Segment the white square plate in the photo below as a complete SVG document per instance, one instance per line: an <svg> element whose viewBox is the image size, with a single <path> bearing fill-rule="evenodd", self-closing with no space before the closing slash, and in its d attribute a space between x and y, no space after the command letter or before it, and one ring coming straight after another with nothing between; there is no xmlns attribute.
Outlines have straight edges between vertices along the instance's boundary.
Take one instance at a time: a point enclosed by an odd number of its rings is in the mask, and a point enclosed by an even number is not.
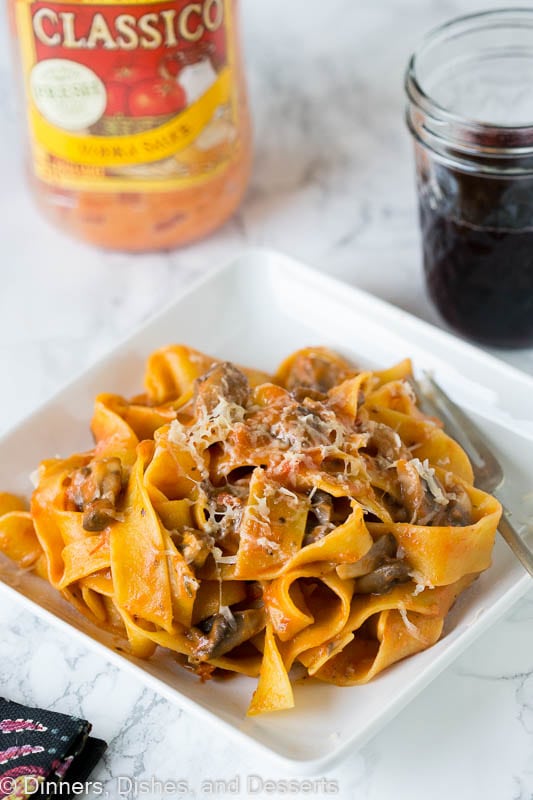
<svg viewBox="0 0 533 800"><path fill-rule="evenodd" d="M29 494L29 475L41 459L59 453L63 455L90 447L89 423L94 396L103 390L129 396L140 391L145 359L151 351L166 344L183 342L208 353L269 370L294 349L311 344L331 345L361 364L384 367L410 355L417 370L428 368L459 403L472 412L503 463L506 474L506 503L513 511L517 525L526 519L525 495L531 491L533 471L533 379L481 351L377 299L273 252L251 251L200 282L106 358L67 387L0 442L0 489ZM20 574L6 558L0 559L0 590L16 593L37 614L54 621L109 660L136 673L148 686L240 739L276 754L287 765L302 772L319 772L349 748L359 747L392 717L528 589L531 582L502 541L497 540L493 565L460 599L448 617L444 638L432 648L393 667L366 686L341 688L310 681L296 687L296 709L252 719L244 715L256 682L243 677L202 683L163 654L145 662L127 657L113 638L77 615L48 584L29 574Z"/></svg>

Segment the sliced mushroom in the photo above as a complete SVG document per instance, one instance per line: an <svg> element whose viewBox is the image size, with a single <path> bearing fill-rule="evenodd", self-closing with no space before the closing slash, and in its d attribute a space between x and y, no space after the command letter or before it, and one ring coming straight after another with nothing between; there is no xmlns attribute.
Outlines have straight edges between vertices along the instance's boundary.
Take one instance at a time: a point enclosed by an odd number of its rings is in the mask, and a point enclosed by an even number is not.
<svg viewBox="0 0 533 800"><path fill-rule="evenodd" d="M383 594L387 592L397 584L406 582L411 580L410 572L410 568L407 562L400 560L396 560L383 564L372 572L357 579L355 586L355 593L360 594Z"/></svg>
<svg viewBox="0 0 533 800"><path fill-rule="evenodd" d="M368 441L365 449L392 464L399 459L409 459L410 453L403 443L398 433L388 426L382 423L369 420L364 424L364 432L368 434Z"/></svg>
<svg viewBox="0 0 533 800"><path fill-rule="evenodd" d="M307 386L296 386L291 392L291 394L296 401L300 403L307 399L323 402L323 401L327 400L327 394Z"/></svg>
<svg viewBox="0 0 533 800"><path fill-rule="evenodd" d="M397 549L397 544L393 535L389 533L378 538L368 552L360 559L356 563L339 565L336 571L341 579L359 578L375 571L387 559L394 559Z"/></svg>
<svg viewBox="0 0 533 800"><path fill-rule="evenodd" d="M172 538L178 548L182 554L186 563L198 568L202 567L212 551L214 540L208 533L191 528L173 534Z"/></svg>
<svg viewBox="0 0 533 800"><path fill-rule="evenodd" d="M201 405L209 414L219 405L221 398L240 406L246 406L250 396L250 388L247 376L234 365L228 362L215 365L202 376L196 380L195 391L195 400L197 405Z"/></svg>
<svg viewBox="0 0 533 800"><path fill-rule="evenodd" d="M397 584L411 580L409 563L397 557L397 542L393 535L389 533L378 538L368 552L358 561L352 564L339 565L336 570L340 578L345 579L355 578L355 594L384 594Z"/></svg>
<svg viewBox="0 0 533 800"><path fill-rule="evenodd" d="M354 370L345 360L333 353L323 352L316 350L304 350L295 357L290 367L289 373L286 379L286 387L289 392L297 392L299 398L301 397L327 394L330 389L355 373Z"/></svg>
<svg viewBox="0 0 533 800"><path fill-rule="evenodd" d="M90 504L84 512L82 519L82 525L83 529L89 532L101 532L109 525L117 521L117 513L115 508L107 501L103 500L101 501L97 500Z"/></svg>
<svg viewBox="0 0 533 800"><path fill-rule="evenodd" d="M473 509L471 500L465 489L459 486L454 486L453 491L455 497L450 503L448 514L451 525L456 526L465 526L472 523L472 513Z"/></svg>
<svg viewBox="0 0 533 800"><path fill-rule="evenodd" d="M331 496L325 492L317 489L312 496L310 514L307 519L306 531L303 542L303 546L309 545L322 538L334 529L335 525L332 523L333 507L333 500Z"/></svg>
<svg viewBox="0 0 533 800"><path fill-rule="evenodd" d="M432 523L434 525L439 525L457 527L469 526L472 522L472 503L469 496L463 487L455 485L446 490L450 501L446 507L441 509L440 513L435 517Z"/></svg>
<svg viewBox="0 0 533 800"><path fill-rule="evenodd" d="M335 526L333 523L327 523L323 525L317 525L311 529L308 533L305 534L303 541L303 547L307 546L316 542L323 538L334 530Z"/></svg>
<svg viewBox="0 0 533 800"><path fill-rule="evenodd" d="M331 522L333 507L332 497L324 491L317 490L314 495L312 500L311 509L317 520L320 525L325 525Z"/></svg>
<svg viewBox="0 0 533 800"><path fill-rule="evenodd" d="M222 491L215 495L212 501L210 507L214 507L213 515L214 519L217 524L217 541L221 541L229 543L232 542L238 547L238 534L247 498L238 497L228 491Z"/></svg>
<svg viewBox="0 0 533 800"><path fill-rule="evenodd" d="M403 504L409 515L411 524L428 525L434 524L437 518L442 518L442 513L449 501L438 479L432 474L427 476L431 481L431 485L435 485L433 493L428 481L424 479L419 466L417 469L418 459L409 460L401 459L396 462L396 467Z"/></svg>
<svg viewBox="0 0 533 800"><path fill-rule="evenodd" d="M68 499L78 511L83 511L82 527L86 530L92 532L103 531L108 525L117 520L117 512L116 507L119 496L122 491L124 478L122 464L118 457L102 459L95 459L88 465L75 471L71 477L71 482L67 492Z"/></svg>
<svg viewBox="0 0 533 800"><path fill-rule="evenodd" d="M203 661L221 657L236 647L259 633L265 626L265 615L264 608L258 608L226 614L219 613L203 621L201 628L202 633L197 633L197 642L194 653L194 658Z"/></svg>

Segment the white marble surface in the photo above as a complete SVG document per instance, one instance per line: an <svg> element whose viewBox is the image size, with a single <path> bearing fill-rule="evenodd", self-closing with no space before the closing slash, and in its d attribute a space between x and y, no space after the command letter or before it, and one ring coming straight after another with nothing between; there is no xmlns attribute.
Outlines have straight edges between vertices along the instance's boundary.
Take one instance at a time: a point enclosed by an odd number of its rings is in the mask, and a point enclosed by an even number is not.
<svg viewBox="0 0 533 800"><path fill-rule="evenodd" d="M47 225L35 213L23 181L20 159L21 124L17 117L5 40L0 50L0 262L2 273L0 300L0 429L5 430L64 382L102 354L198 274L250 245L267 245L288 252L438 324L422 287L410 143L403 124L402 72L409 52L426 29L456 14L479 8L478 0L382 0L371 4L348 0L243 0L248 66L256 129L255 173L246 202L232 222L207 241L175 253L134 257L99 252L72 241ZM533 796L533 596L533 591L415 700L383 733L324 775L338 786L337 797L358 800L525 800ZM34 617L15 602L2 600L0 611L0 691L11 698L86 716L111 744L104 761L94 775L112 798L120 797L117 776L189 781L189 797L207 797L200 780L241 778L239 794L219 791L215 796L283 797L245 789L247 774L277 780L288 776L274 763L237 750L229 740L216 737L200 723ZM533 351L501 355L533 374ZM164 797L161 791L150 792L123 784L123 797Z"/></svg>

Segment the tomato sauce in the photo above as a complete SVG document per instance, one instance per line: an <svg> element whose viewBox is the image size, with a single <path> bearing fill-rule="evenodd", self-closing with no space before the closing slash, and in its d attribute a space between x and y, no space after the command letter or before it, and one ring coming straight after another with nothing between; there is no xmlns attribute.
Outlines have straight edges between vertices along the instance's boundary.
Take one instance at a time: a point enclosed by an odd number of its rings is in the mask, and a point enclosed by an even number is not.
<svg viewBox="0 0 533 800"><path fill-rule="evenodd" d="M23 67L30 138L30 176L37 203L47 217L65 231L100 247L129 251L144 251L173 248L208 234L234 213L242 198L249 178L252 151L249 113L237 20L237 0L169 1L151 0L110 3L103 0L11 0Z"/></svg>

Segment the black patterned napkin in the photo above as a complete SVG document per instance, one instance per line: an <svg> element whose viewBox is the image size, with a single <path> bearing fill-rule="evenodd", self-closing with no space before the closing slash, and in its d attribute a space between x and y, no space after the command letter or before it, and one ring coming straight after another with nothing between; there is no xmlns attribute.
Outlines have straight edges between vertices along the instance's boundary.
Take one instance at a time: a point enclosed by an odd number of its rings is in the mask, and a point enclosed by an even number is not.
<svg viewBox="0 0 533 800"><path fill-rule="evenodd" d="M104 741L90 737L91 724L87 721L59 713L23 706L0 697L0 799L5 800L24 800L28 797L46 798L56 796L61 787L61 798L72 797L69 787L78 782L84 783L108 746Z"/></svg>

